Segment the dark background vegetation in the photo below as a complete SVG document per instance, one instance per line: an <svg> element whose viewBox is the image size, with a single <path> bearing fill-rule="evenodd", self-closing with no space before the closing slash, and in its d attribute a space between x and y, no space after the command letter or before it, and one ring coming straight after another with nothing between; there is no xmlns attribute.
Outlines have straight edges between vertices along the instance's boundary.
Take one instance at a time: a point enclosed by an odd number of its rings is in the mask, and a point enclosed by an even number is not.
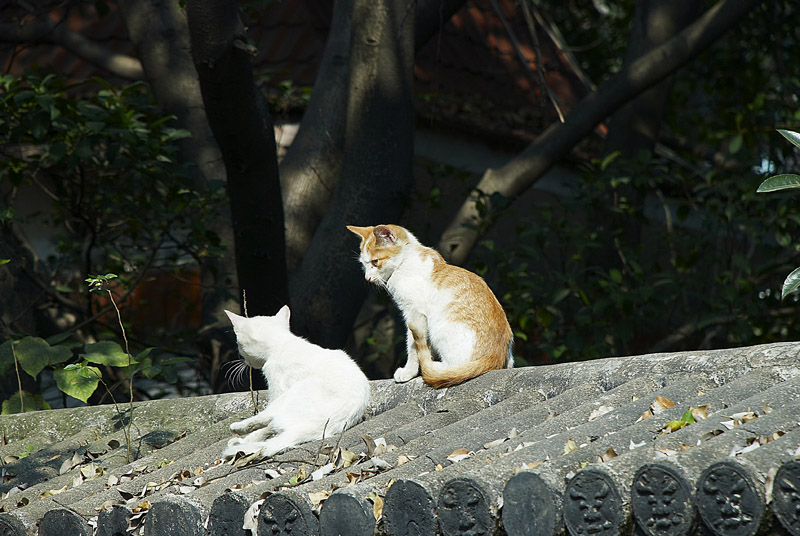
<svg viewBox="0 0 800 536"><path fill-rule="evenodd" d="M0 24L3 69L0 108L0 342L35 335L82 356L87 344L121 338L112 305L104 293L90 294L84 279L93 274L116 273L112 288L133 350L165 364L137 389L136 397L232 389L220 370L237 354L222 310L246 307L249 315L272 314L289 302L294 331L324 346L346 347L372 377L386 377L402 359L403 329L387 296L367 287L355 258L356 243L345 224L404 223L451 261L483 274L502 302L514 329L518 366L654 352L726 347L797 338L795 297L779 300L781 281L796 264L798 213L791 197L755 195L765 176L798 169L796 152L774 130L797 126L800 54L797 5L790 0L652 1L483 1L502 28L511 28L507 15L525 22L536 58L527 68L530 85L525 113L500 90L513 83L498 74L495 95L423 82L420 49L436 41L452 14L471 7L471 0L349 0L301 2L323 25L312 89L291 79L305 64L280 72L260 71L256 33L273 22L275 2L212 0L132 0L124 2L63 0L55 2L7 2ZM476 174L435 158L415 157L414 136L422 129L487 148L502 156L502 163ZM6 360L0 398L47 388L47 376L16 375ZM53 49L88 65L82 80L47 63ZM299 122L299 132L279 160L272 123ZM106 366L102 372L112 392L130 381L123 367ZM85 29L110 28L121 21L126 36L110 35ZM476 59L474 71L496 73L496 65ZM521 37L508 30L505 39L519 51ZM169 360L176 354L193 358L188 366ZM434 63L451 61L434 45ZM557 86L548 65L570 83ZM46 366L57 373L69 359ZM89 401L107 401L101 389Z"/></svg>

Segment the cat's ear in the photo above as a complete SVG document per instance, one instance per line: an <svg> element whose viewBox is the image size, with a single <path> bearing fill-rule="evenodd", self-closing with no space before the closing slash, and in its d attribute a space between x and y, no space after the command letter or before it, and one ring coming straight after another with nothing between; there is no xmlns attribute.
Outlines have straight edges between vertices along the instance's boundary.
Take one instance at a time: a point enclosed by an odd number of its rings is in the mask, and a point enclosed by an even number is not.
<svg viewBox="0 0 800 536"><path fill-rule="evenodd" d="M240 316L227 310L225 310L225 312L234 327L235 328L243 317Z"/></svg>
<svg viewBox="0 0 800 536"><path fill-rule="evenodd" d="M397 236L388 226L381 225L374 227L374 235L375 235L377 244L382 246L389 245L393 245L397 243Z"/></svg>
<svg viewBox="0 0 800 536"><path fill-rule="evenodd" d="M372 230L372 227L362 227L347 225L347 229L362 238L362 243L368 237Z"/></svg>
<svg viewBox="0 0 800 536"><path fill-rule="evenodd" d="M290 310L288 305L284 305L279 311L276 316L280 318L284 318L286 326L289 327L290 319Z"/></svg>

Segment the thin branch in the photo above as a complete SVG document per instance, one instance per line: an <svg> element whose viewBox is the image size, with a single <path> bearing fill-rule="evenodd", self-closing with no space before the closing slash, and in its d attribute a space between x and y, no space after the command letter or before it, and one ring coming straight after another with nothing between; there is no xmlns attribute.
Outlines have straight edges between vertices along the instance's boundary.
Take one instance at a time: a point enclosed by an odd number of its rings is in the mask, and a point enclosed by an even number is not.
<svg viewBox="0 0 800 536"><path fill-rule="evenodd" d="M138 59L126 55L113 52L107 48L96 43L76 32L71 31L65 24L59 24L49 19L47 22L33 23L21 25L10 23L0 23L0 43L52 44L60 46L83 59L119 77L130 80L140 80L144 78L144 74L141 63Z"/></svg>
<svg viewBox="0 0 800 536"><path fill-rule="evenodd" d="M574 108L563 123L556 123L547 128L535 142L501 168L487 170L475 188L490 197L493 193L512 200L531 186L561 158L608 116L631 99L671 74L709 47L762 0L722 0L672 38L624 67ZM463 265L483 230L479 225L482 221L475 196L470 196L461 206L442 236L437 248L448 261Z"/></svg>

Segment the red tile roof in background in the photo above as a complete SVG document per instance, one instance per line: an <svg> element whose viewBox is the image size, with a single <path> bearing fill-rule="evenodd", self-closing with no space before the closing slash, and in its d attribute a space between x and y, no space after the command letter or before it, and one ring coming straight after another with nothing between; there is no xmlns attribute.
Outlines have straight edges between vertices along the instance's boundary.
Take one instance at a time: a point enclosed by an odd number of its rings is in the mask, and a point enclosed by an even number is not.
<svg viewBox="0 0 800 536"><path fill-rule="evenodd" d="M428 117L436 117L434 125L478 135L489 133L494 137L498 133L527 142L556 118L552 104L540 98L535 48L522 11L514 0L469 0L417 54L415 67L416 93L427 97L419 100L419 112ZM255 61L255 67L274 81L292 80L296 86L312 86L327 37L333 4L328 0L274 1L250 21L249 36L261 52ZM20 46L15 51L9 46L0 47L0 60L4 70L17 74L32 64L48 66L77 80L85 79L95 74L115 82L122 82L60 47L50 45ZM102 18L92 16L93 7L75 7L65 22L72 30L101 43L118 52L135 56L120 13L114 9ZM547 84L567 108L573 106L585 92L546 32L537 27ZM55 22L63 19L63 11L54 10L48 14ZM11 22L7 11L3 19Z"/></svg>

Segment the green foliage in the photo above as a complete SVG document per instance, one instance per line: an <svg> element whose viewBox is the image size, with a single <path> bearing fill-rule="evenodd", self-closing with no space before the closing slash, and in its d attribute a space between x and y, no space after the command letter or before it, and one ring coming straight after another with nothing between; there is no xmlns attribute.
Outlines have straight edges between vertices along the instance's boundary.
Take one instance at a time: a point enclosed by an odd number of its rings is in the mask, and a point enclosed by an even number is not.
<svg viewBox="0 0 800 536"><path fill-rule="evenodd" d="M54 371L54 376L58 389L64 393L85 403L98 387L102 375L100 369L83 363L71 364L63 368Z"/></svg>
<svg viewBox="0 0 800 536"><path fill-rule="evenodd" d="M2 407L0 414L4 415L17 413L35 411L47 409L51 409L40 393L32 394L26 391L19 391L10 398L2 402Z"/></svg>
<svg viewBox="0 0 800 536"><path fill-rule="evenodd" d="M800 175L790 174L781 174L767 179L758 187L757 192L768 192L791 189L800 189ZM782 299L800 288L800 268L797 268L788 275L784 281L781 293ZM777 130L796 147L800 148L800 133L781 129Z"/></svg>
<svg viewBox="0 0 800 536"><path fill-rule="evenodd" d="M221 256L218 238L207 231L204 221L214 217L224 197L222 182L197 188L192 165L178 163L178 142L190 133L169 126L170 117L161 117L145 84L138 83L119 89L98 78L77 86L67 86L65 78L33 71L21 78L3 74L0 79L0 181L16 188L25 187L42 189L52 200L52 210L31 217L34 221L60 229L57 247L58 257L49 259L52 266L83 266L84 273L97 272L90 259L103 259L103 268L112 270L129 284L133 273L148 267L171 269L189 259L199 260L209 256ZM14 220L13 199L0 200L0 213ZM62 281L62 286L76 288L75 282ZM66 278L66 273L57 275L56 280Z"/></svg>
<svg viewBox="0 0 800 536"><path fill-rule="evenodd" d="M515 353L522 363L578 360L656 351L753 344L800 335L800 328L792 312L777 309L777 279L792 255L784 249L800 224L800 212L789 206L774 211L767 199L755 194L753 186L758 173L724 175L711 171L698 181L691 172L666 160L643 154L635 160L625 160L613 155L586 168L579 182L573 185L571 195L526 207L529 217L521 219L514 228L511 244L483 241L475 267L499 293L516 335Z"/></svg>
<svg viewBox="0 0 800 536"><path fill-rule="evenodd" d="M63 77L36 71L22 77L0 76L0 225L38 223L55 230L55 254L41 260L40 267L56 304L67 301L69 314L86 314L78 322L93 315L92 305L115 300L111 290L118 288L132 289L145 272L155 270L171 272L189 264L221 257L223 253L218 237L206 229L206 222L216 217L218 209L225 201L224 182L200 183L193 165L178 163L179 142L190 133L169 126L171 118L161 116L145 83L118 88L98 78L70 87ZM161 350L141 351L142 361L132 360L118 343L105 339L117 337L101 324L89 324L79 332L64 333L45 340L20 334L0 345L0 374L15 374L13 349L17 354L20 372L37 379L44 368L52 369L59 389L85 402L96 391L100 381L141 372L149 378L176 381L178 359ZM17 192L28 189L52 201L42 212L20 216L25 209L16 210ZM81 294L80 274L99 273L86 279L90 291L108 293L93 300ZM12 259L0 259L0 268ZM120 317L119 329L126 330Z"/></svg>

